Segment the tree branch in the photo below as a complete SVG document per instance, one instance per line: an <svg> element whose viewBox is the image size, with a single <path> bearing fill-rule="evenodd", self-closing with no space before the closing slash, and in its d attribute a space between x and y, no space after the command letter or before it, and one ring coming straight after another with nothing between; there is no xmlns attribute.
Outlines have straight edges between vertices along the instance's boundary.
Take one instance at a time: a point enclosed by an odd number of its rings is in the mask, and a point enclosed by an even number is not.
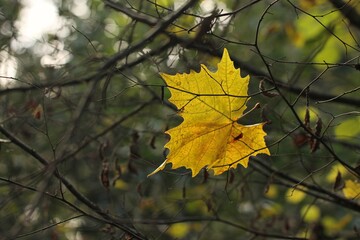
<svg viewBox="0 0 360 240"><path fill-rule="evenodd" d="M319 186L316 186L294 178L277 170L272 168L261 161L260 157L251 157L250 166L261 173L269 177L276 177L282 179L295 185L300 185L314 192L322 195L315 196L324 200L329 201L338 205L355 211L360 213L360 205L353 201L351 201L338 195L324 189ZM267 171L267 173L261 170L258 166ZM310 194L311 192L307 190L302 190ZM322 197L326 195L328 197Z"/></svg>
<svg viewBox="0 0 360 240"><path fill-rule="evenodd" d="M190 0L176 11L173 12L166 16L162 19L158 21L158 22L150 31L146 33L143 40L122 51L117 54L116 54L104 64L100 71L105 71L115 64L115 63L131 54L142 48L150 42L152 41L152 39L162 32L180 16L185 11L195 4L198 0Z"/></svg>
<svg viewBox="0 0 360 240"><path fill-rule="evenodd" d="M116 219L108 214L98 206L83 195L65 178L57 171L54 164L50 163L41 156L33 149L19 139L8 131L0 124L0 132L9 139L13 143L21 149L26 152L32 156L42 164L47 167L48 167L48 171L52 171L54 176L59 179L74 196L81 202L101 216L105 220L113 222L117 227L125 232L130 235L138 239L146 240L147 238L138 232L134 229L122 224L118 224Z"/></svg>
<svg viewBox="0 0 360 240"><path fill-rule="evenodd" d="M350 5L351 0L349 0L346 4L344 1L340 0L329 0L350 22L351 24L359 29L360 29L360 14L356 11L357 10Z"/></svg>

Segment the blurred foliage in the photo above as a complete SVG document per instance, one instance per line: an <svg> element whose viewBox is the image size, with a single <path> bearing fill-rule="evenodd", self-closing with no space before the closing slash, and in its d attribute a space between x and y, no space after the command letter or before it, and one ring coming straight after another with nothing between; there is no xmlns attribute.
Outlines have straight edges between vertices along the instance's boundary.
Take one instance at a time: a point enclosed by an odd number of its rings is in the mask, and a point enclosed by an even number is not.
<svg viewBox="0 0 360 240"><path fill-rule="evenodd" d="M351 19L360 15L360 6L356 0L348 1L341 9L335 6L341 0L289 0L263 1L199 0L169 22L169 15L177 12L188 1L168 0L113 0L48 0L58 21L41 35L29 37L21 29L30 1L2 0L0 6L0 229L0 239L228 239L360 239L359 175L360 171L359 89L360 25ZM163 133L180 123L175 107L168 102L169 93L159 74L198 71L201 64L215 67L225 46L243 76L250 74L248 110L258 102L262 107L240 120L245 124L266 121L267 142L272 156L258 156L252 159L248 168L241 167L216 177L204 170L194 179L187 169L167 170L146 178L165 158L168 152L163 148L169 137ZM49 11L38 12L41 22L50 22ZM262 79L266 92L258 89ZM27 29L38 30L36 25Z"/></svg>

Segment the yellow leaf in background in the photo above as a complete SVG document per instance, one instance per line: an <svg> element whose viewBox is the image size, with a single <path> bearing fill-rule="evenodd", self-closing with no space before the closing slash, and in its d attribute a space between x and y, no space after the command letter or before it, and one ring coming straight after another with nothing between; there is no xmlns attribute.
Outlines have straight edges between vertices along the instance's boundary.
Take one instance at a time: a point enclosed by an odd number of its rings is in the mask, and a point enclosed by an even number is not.
<svg viewBox="0 0 360 240"><path fill-rule="evenodd" d="M328 216L323 217L321 222L324 227L329 234L333 234L338 232L342 230L352 221L353 217L351 214L347 214L339 219L334 217Z"/></svg>
<svg viewBox="0 0 360 240"><path fill-rule="evenodd" d="M167 232L171 237L175 239L175 238L180 239L185 237L188 233L190 231L190 227L189 223L175 223L170 226Z"/></svg>
<svg viewBox="0 0 360 240"><path fill-rule="evenodd" d="M271 183L268 187L267 191L265 192L265 196L268 198L274 198L278 196L278 187L276 185L272 184Z"/></svg>
<svg viewBox="0 0 360 240"><path fill-rule="evenodd" d="M305 9L306 10L314 7L324 3L327 1L324 0L300 0L299 3L300 7Z"/></svg>
<svg viewBox="0 0 360 240"><path fill-rule="evenodd" d="M338 163L334 165L333 166L330 171L327 175L326 178L327 182L332 183L334 183L339 172L340 172L341 176L343 177L347 175L348 171L342 164Z"/></svg>
<svg viewBox="0 0 360 240"><path fill-rule="evenodd" d="M334 132L337 138L342 139L346 139L355 137L360 134L360 117L354 117L343 121L338 125L335 128Z"/></svg>
<svg viewBox="0 0 360 240"><path fill-rule="evenodd" d="M163 7L167 7L171 6L174 2L174 0L157 0L156 3L157 4Z"/></svg>
<svg viewBox="0 0 360 240"><path fill-rule="evenodd" d="M262 218L266 218L273 217L280 214L281 213L283 209L281 205L277 203L273 202L268 202L263 204L262 205L260 211L260 217Z"/></svg>
<svg viewBox="0 0 360 240"><path fill-rule="evenodd" d="M318 221L320 217L321 213L320 208L315 205L305 205L301 210L301 214L303 218L304 222L310 223Z"/></svg>
<svg viewBox="0 0 360 240"><path fill-rule="evenodd" d="M306 196L306 194L302 191L296 188L297 189L291 188L289 188L285 195L286 197L287 202L294 204L296 204L302 201Z"/></svg>
<svg viewBox="0 0 360 240"><path fill-rule="evenodd" d="M205 167L214 171L215 176L235 167L240 164L247 168L250 156L262 153L270 155L268 148L266 146L264 138L266 134L263 130L263 123L246 126L237 123L238 119L242 117L249 97L247 93L249 81L249 75L244 78L240 77L240 69L235 69L233 64L226 49L218 66L217 72L211 72L203 64L199 73L192 71L188 74L178 74L174 75L160 74L167 84L171 94L169 101L176 105L179 110L179 115L183 118L183 122L178 126L165 132L171 136L171 140L164 146L170 150L166 159L151 175L163 169L167 163L172 163L172 168L185 167L191 169L193 177L198 174L201 169Z"/></svg>
<svg viewBox="0 0 360 240"><path fill-rule="evenodd" d="M335 36L341 36L342 41L353 46L357 46L352 36L349 32L346 26L347 23L343 20L342 14L338 11L333 11L330 4L328 8L318 7L313 8L311 12L311 17L307 14L300 14L294 24L295 26L295 32L300 36L298 36L304 43L304 44L313 42L314 40L319 41L323 41L323 45L319 51L314 57L313 61L322 63L325 61L328 63L332 63L340 61L341 57L349 52L353 51L352 48L346 48L342 42ZM323 15L322 17L314 18L313 14L318 16ZM334 33L330 35L329 31ZM320 67L318 64L316 67Z"/></svg>
<svg viewBox="0 0 360 240"><path fill-rule="evenodd" d="M320 115L321 116L319 111L320 110L314 107L309 107L303 106L301 107L296 108L296 111L299 116L304 119L305 115L307 110L310 110L309 111L310 122L313 126Z"/></svg>
<svg viewBox="0 0 360 240"><path fill-rule="evenodd" d="M121 179L117 179L113 182L115 183L113 184L116 189L123 190L127 190L128 188L128 184L122 180Z"/></svg>
<svg viewBox="0 0 360 240"><path fill-rule="evenodd" d="M284 25L284 28L285 32L290 39L293 43L294 45L298 47L302 47L304 44L304 40L299 33L295 28L296 27L292 24L288 23Z"/></svg>
<svg viewBox="0 0 360 240"><path fill-rule="evenodd" d="M345 183L345 187L343 189L343 193L346 198L351 199L360 199L360 183L356 182L352 180L346 180Z"/></svg>
<svg viewBox="0 0 360 240"><path fill-rule="evenodd" d="M196 33L195 31L187 31L190 29L194 26L195 22L195 17L190 15L183 15L178 19L177 20L177 24L175 25L171 25L167 30L173 34L174 34L179 37L184 38L188 38L190 39L195 37Z"/></svg>

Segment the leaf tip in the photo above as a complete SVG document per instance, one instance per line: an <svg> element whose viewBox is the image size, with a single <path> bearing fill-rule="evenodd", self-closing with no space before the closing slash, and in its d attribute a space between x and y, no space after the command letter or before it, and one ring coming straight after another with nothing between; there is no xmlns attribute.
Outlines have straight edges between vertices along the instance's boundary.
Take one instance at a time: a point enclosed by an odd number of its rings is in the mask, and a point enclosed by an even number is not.
<svg viewBox="0 0 360 240"><path fill-rule="evenodd" d="M147 177L151 177L152 176L158 172L164 169L167 162L167 160L165 160L162 164L151 173L147 175Z"/></svg>
<svg viewBox="0 0 360 240"><path fill-rule="evenodd" d="M230 57L229 56L229 54L227 48L224 48L223 53L223 57L226 56Z"/></svg>
<svg viewBox="0 0 360 240"><path fill-rule="evenodd" d="M222 57L220 63L225 60L231 60L228 50L225 48L224 48Z"/></svg>

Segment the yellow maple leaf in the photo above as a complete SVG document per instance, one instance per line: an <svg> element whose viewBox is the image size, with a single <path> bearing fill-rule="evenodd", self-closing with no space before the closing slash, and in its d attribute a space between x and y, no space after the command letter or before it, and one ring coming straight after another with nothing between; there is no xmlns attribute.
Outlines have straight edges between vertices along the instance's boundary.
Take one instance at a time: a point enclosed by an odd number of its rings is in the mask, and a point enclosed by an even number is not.
<svg viewBox="0 0 360 240"><path fill-rule="evenodd" d="M346 180L345 182L345 186L342 191L343 191L344 196L348 199L359 199L360 197L360 183L356 182L352 180Z"/></svg>
<svg viewBox="0 0 360 240"><path fill-rule="evenodd" d="M224 49L223 57L218 65L218 70L212 73L206 66L202 65L199 73L192 71L188 74L177 74L175 75L161 74L167 85L171 94L169 101L176 105L179 110L179 115L183 118L183 122L178 126L167 131L171 138L165 146L170 151L165 161L152 173L149 176L154 174L163 169L167 163L172 163L172 168L186 167L192 170L192 176L196 176L203 167L213 170L215 175L220 174L240 164L247 168L250 156L262 153L270 155L268 148L266 146L264 138L266 134L263 130L264 123L260 123L246 126L236 123L243 115L249 97L247 93L250 76L240 77L240 69L235 69L233 64L226 49Z"/></svg>

